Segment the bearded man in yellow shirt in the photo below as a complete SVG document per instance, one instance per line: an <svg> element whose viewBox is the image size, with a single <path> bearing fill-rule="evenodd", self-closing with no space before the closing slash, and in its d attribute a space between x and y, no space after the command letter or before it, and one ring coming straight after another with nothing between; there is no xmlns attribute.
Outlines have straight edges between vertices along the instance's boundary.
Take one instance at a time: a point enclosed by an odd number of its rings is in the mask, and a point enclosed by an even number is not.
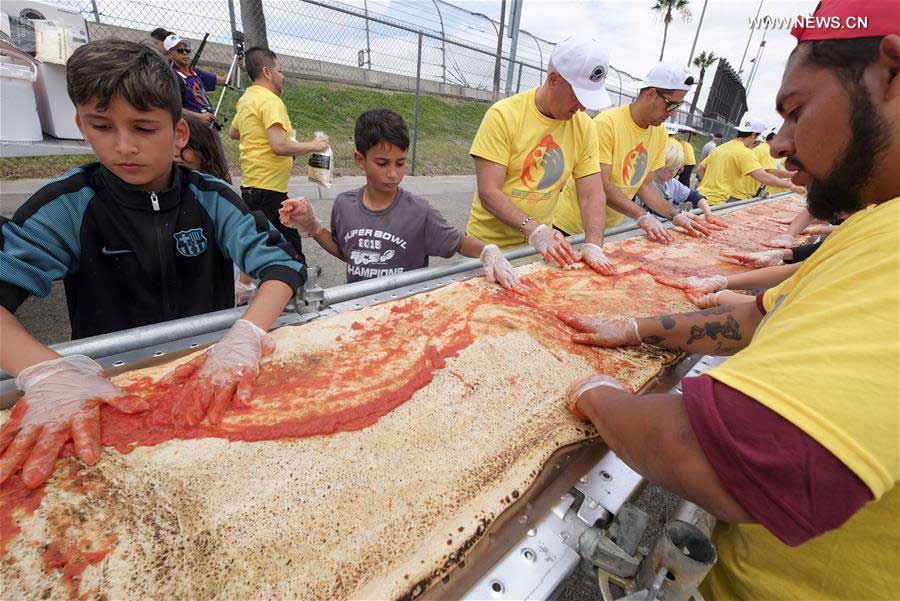
<svg viewBox="0 0 900 601"><path fill-rule="evenodd" d="M634 218L651 240L667 243L675 239L658 219L635 203L633 199L637 194L647 206L658 214L672 219L673 223L694 235L709 235L709 230L691 213L680 211L667 202L648 176L663 166L667 134L663 124L683 103L686 93L694 82L683 66L672 63L660 63L652 68L643 82L637 99L632 103L601 112L594 119L599 148L600 171L607 200L606 223L608 227L621 224L626 216ZM575 234L585 231L581 216L576 209L575 190L570 186L566 186L554 219L554 226L564 233Z"/></svg>
<svg viewBox="0 0 900 601"><path fill-rule="evenodd" d="M745 114L736 129L737 137L713 150L697 168L697 176L701 181L696 190L705 197L710 205L753 198L756 194L760 184L786 188L798 193L806 193L803 188L792 184L790 180L774 175L763 168L753 150L759 136L766 128L762 122Z"/></svg>
<svg viewBox="0 0 900 601"><path fill-rule="evenodd" d="M900 362L900 172L900 19L900 4L893 0L823 0L807 26L793 29L799 43L788 60L775 105L786 121L771 143L773 155L785 158L794 183L808 187L807 208L814 217L827 219L838 213L853 213L790 278L746 305L717 307L696 313L621 320L566 315L577 341L607 347L646 343L684 352L735 356L702 375L682 380L683 394L632 395L601 374L573 383L567 395L569 407L590 419L604 441L639 473L707 509L721 520L712 537L720 559L700 589L708 599L900 599L900 445L900 387L896 373ZM827 27L834 22L845 23L848 16L869 21L867 29Z"/></svg>
<svg viewBox="0 0 900 601"><path fill-rule="evenodd" d="M587 107L595 110L611 104L604 84L610 65L602 40L578 34L555 46L549 62L547 77L541 86L496 102L486 113L470 149L475 165L477 184L467 228L468 235L503 248L529 243L548 260L563 266L582 260L597 272L610 276L616 272L602 250L604 224L605 200L597 157L597 144L590 118L582 111ZM577 191L577 203L585 223L585 243L577 254L560 233L552 229L554 211L562 188L571 179Z"/></svg>

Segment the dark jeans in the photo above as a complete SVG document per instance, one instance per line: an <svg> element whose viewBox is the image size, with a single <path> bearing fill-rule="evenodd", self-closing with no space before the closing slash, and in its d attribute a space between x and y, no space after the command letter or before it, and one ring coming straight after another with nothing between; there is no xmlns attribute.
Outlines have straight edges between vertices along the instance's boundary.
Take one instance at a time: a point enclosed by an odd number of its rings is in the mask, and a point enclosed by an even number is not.
<svg viewBox="0 0 900 601"><path fill-rule="evenodd" d="M306 266L306 261L302 251L301 238L298 231L282 224L279 219L278 210L281 206L281 202L288 198L287 193L255 188L249 188L241 187L242 199L251 211L260 211L296 250L300 255L302 261Z"/></svg>
<svg viewBox="0 0 900 601"><path fill-rule="evenodd" d="M689 188L691 187L690 180L694 165L683 165L681 173L679 177L679 181L684 185Z"/></svg>

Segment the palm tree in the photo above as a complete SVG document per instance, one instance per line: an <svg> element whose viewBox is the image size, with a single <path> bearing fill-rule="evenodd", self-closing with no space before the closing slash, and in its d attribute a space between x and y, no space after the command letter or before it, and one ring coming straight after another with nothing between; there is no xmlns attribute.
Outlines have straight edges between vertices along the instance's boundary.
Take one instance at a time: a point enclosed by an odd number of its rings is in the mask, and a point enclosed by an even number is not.
<svg viewBox="0 0 900 601"><path fill-rule="evenodd" d="M659 60L662 61L665 48L668 28L673 19L672 10L680 12L685 22L689 21L691 14L688 8L689 0L655 0L653 5L651 6L651 10L662 13L665 12L664 19L664 35Z"/></svg>
<svg viewBox="0 0 900 601"><path fill-rule="evenodd" d="M712 51L701 51L694 59L692 64L700 69L699 79L695 89L689 113L689 118L693 117L700 94L705 74L706 69L710 67L718 58Z"/></svg>

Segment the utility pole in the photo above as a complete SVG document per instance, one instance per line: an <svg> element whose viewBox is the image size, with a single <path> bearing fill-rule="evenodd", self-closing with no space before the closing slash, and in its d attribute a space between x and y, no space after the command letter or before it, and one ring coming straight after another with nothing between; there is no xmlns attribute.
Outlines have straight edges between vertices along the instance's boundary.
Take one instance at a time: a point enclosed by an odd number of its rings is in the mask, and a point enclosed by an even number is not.
<svg viewBox="0 0 900 601"><path fill-rule="evenodd" d="M739 78L742 71L745 58L751 41L755 30L756 21L758 19L764 0L760 0L760 3L755 17L754 22L751 27L751 31L745 49L744 53L742 57L738 71Z"/></svg>
<svg viewBox="0 0 900 601"><path fill-rule="evenodd" d="M506 86L506 94L510 95L512 88L512 82L514 74L515 63L522 9L524 0L511 0L509 36L511 41L508 63Z"/></svg>
<svg viewBox="0 0 900 601"><path fill-rule="evenodd" d="M506 7L506 0L501 0L500 24L498 35L497 47L492 90L493 90L493 102L497 100L499 95L500 85L501 64L503 44L504 30Z"/></svg>
<svg viewBox="0 0 900 601"><path fill-rule="evenodd" d="M687 68L690 69L691 63L693 59L699 35L701 29L707 6L708 0L704 0L704 2L701 14L696 30L695 35L687 64Z"/></svg>

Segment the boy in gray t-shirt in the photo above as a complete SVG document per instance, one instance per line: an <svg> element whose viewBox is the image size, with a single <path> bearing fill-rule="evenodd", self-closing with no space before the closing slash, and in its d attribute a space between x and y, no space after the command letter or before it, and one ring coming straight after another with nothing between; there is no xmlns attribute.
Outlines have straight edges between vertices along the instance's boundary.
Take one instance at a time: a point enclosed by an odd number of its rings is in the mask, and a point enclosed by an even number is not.
<svg viewBox="0 0 900 601"><path fill-rule="evenodd" d="M511 290L521 289L518 275L495 244L487 245L454 227L422 197L416 196L398 187L406 172L405 164L409 142L408 130L401 116L387 109L374 109L361 114L355 125L356 163L366 174L367 182L364 187L337 195L332 209L330 230L323 227L316 217L308 200L303 198L285 200L279 213L282 223L297 229L305 236L313 237L321 247L347 264L347 282L354 282L426 267L430 256L449 257L457 253L470 257L479 257L485 269L485 277Z"/></svg>

